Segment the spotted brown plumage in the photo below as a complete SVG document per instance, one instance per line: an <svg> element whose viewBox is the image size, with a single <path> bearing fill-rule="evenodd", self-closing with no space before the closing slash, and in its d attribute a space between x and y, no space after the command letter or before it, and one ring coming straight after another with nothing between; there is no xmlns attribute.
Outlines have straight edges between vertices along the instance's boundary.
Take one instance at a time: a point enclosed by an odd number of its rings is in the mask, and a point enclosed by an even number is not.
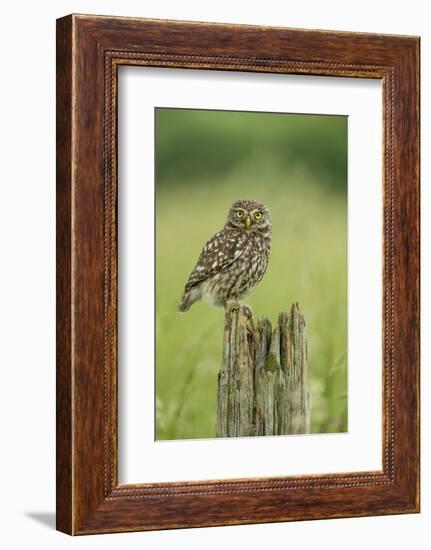
<svg viewBox="0 0 431 550"><path fill-rule="evenodd" d="M181 302L178 308L180 312L185 312L197 301L201 299L215 306L224 306L228 300L240 300L250 293L261 280L266 270L269 258L271 241L271 223L269 211L262 203L254 200L238 200L231 206L226 223L222 230L209 239L203 248L196 265L189 277L186 284Z"/></svg>

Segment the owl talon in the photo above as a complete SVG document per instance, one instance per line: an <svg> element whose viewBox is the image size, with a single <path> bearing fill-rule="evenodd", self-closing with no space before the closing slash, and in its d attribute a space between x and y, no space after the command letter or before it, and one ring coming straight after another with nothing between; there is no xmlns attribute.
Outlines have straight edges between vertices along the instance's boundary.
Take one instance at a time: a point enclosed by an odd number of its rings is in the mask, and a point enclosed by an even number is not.
<svg viewBox="0 0 431 550"><path fill-rule="evenodd" d="M244 304L242 307L244 313L248 319L252 319L253 316L251 308L247 305Z"/></svg>
<svg viewBox="0 0 431 550"><path fill-rule="evenodd" d="M232 312L239 309L240 308L240 304L235 300L228 300L225 305L225 308L226 310L230 310Z"/></svg>

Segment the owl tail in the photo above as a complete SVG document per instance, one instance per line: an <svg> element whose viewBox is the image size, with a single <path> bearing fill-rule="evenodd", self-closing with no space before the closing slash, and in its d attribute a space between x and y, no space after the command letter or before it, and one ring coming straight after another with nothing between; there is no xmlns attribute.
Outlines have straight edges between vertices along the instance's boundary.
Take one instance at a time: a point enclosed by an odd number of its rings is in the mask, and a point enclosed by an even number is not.
<svg viewBox="0 0 431 550"><path fill-rule="evenodd" d="M184 292L183 296L179 305L178 306L178 311L183 313L189 310L194 303L201 298L201 293L199 288L193 288L189 291Z"/></svg>
<svg viewBox="0 0 431 550"><path fill-rule="evenodd" d="M188 298L188 294L183 295L183 296L181 301L177 308L179 312L183 313L189 310L192 304L188 301L187 296Z"/></svg>

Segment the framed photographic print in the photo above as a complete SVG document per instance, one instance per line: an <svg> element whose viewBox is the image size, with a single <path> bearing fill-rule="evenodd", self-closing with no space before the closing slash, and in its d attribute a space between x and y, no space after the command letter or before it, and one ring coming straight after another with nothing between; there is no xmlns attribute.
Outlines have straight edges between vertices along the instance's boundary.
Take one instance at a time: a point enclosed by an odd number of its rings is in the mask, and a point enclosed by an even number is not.
<svg viewBox="0 0 431 550"><path fill-rule="evenodd" d="M70 534L81 534L419 512L419 39L415 37L77 15L57 20L57 529Z"/></svg>

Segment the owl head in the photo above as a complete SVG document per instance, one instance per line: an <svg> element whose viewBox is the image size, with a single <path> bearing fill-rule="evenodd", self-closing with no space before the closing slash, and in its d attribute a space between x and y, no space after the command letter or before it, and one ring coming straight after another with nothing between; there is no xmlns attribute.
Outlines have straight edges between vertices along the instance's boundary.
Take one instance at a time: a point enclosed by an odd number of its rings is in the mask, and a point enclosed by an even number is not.
<svg viewBox="0 0 431 550"><path fill-rule="evenodd" d="M270 230L271 226L270 214L268 208L260 202L253 200L236 200L230 208L228 215L227 226L233 228L249 231L265 231Z"/></svg>

